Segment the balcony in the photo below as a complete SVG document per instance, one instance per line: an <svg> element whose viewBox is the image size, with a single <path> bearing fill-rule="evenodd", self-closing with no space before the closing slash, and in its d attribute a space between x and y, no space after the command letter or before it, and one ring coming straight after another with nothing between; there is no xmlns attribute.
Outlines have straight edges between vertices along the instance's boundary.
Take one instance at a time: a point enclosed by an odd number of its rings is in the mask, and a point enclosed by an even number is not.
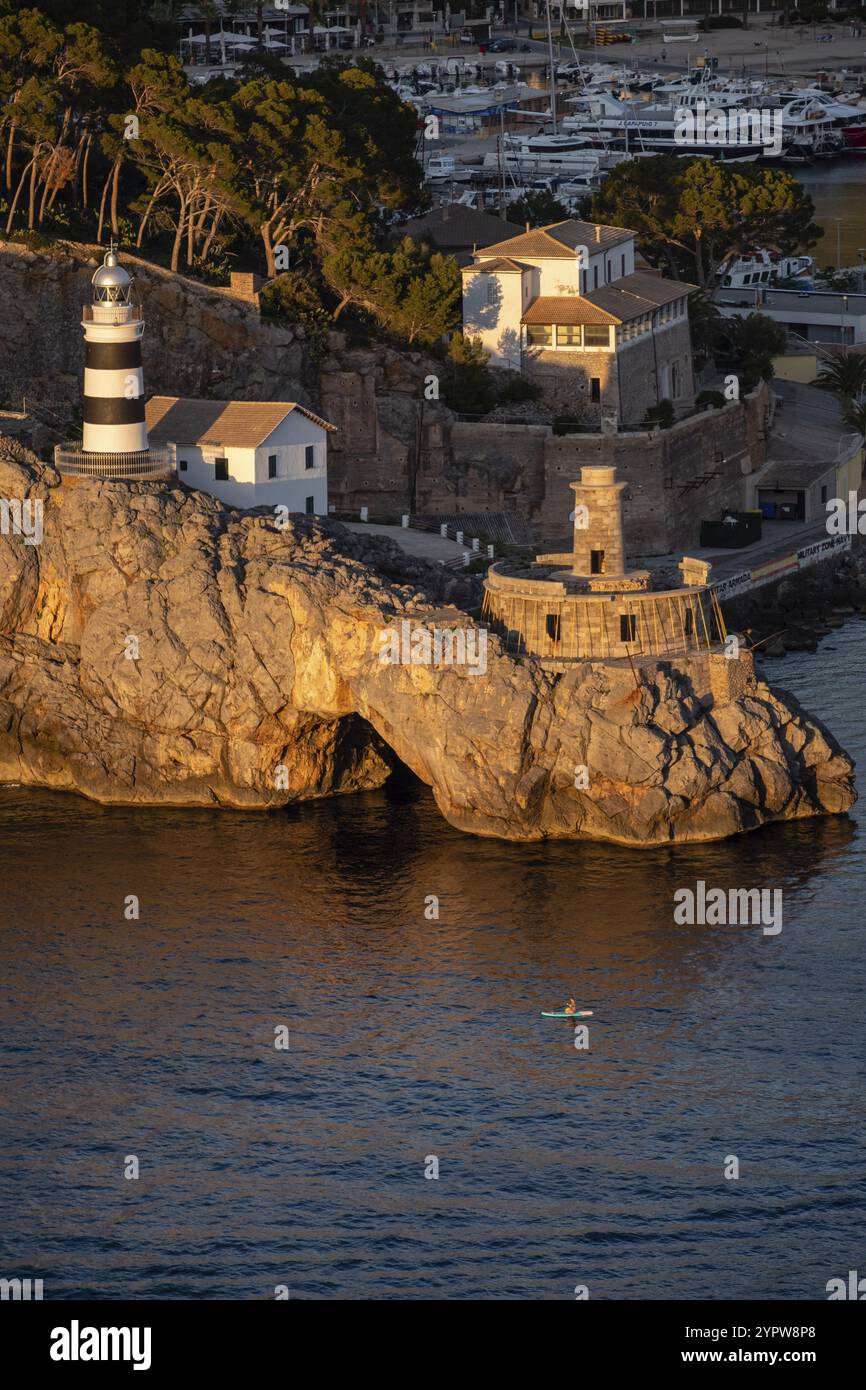
<svg viewBox="0 0 866 1390"><path fill-rule="evenodd" d="M85 452L79 442L69 442L55 446L54 459L55 466L62 475L118 480L157 480L171 478L174 474L174 462L170 450L156 448L134 453L105 453Z"/></svg>

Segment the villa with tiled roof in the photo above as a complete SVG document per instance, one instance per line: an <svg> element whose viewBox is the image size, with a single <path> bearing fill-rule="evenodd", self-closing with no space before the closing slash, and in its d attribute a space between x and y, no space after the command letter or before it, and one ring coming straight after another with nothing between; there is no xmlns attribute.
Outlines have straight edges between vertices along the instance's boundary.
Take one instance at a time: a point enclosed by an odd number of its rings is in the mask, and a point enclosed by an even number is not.
<svg viewBox="0 0 866 1390"><path fill-rule="evenodd" d="M545 399L564 413L581 413L588 422L610 426L639 424L649 409L669 399L678 415L690 409L695 398L687 307L695 286L666 279L647 269L635 270L635 233L627 229L571 219L527 231L478 251L463 272L463 330L467 335L480 338L493 366L519 371L541 387Z"/></svg>
<svg viewBox="0 0 866 1390"><path fill-rule="evenodd" d="M293 401L217 400L154 396L145 405L145 420L150 440L169 456L181 482L239 508L286 506L291 511L320 515L328 514L327 437L336 427L305 407Z"/></svg>

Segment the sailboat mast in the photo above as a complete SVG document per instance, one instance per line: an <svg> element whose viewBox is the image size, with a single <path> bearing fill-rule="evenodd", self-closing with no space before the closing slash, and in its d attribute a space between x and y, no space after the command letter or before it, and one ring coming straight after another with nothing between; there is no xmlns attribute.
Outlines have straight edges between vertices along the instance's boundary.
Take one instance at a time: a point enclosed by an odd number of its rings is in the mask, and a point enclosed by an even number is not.
<svg viewBox="0 0 866 1390"><path fill-rule="evenodd" d="M550 92L552 127L553 134L557 134L557 116L556 107L555 72L554 65L551 8L550 0L546 0L546 11L549 57L550 85Z"/></svg>

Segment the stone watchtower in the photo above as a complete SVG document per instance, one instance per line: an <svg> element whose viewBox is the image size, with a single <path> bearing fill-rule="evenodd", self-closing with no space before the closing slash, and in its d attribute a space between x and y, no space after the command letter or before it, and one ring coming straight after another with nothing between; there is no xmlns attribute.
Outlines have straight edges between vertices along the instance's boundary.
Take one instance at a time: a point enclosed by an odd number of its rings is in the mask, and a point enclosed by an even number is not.
<svg viewBox="0 0 866 1390"><path fill-rule="evenodd" d="M715 650L725 637L724 621L709 580L709 564L686 559L679 566L683 582L676 589L652 590L649 570L627 569L621 507L627 483L617 481L615 467L583 465L579 482L570 484L575 496L572 552L539 555L530 573L510 570L507 560L490 567L485 584L484 615L503 638L506 649L531 656L558 667L574 661L681 655Z"/></svg>
<svg viewBox="0 0 866 1390"><path fill-rule="evenodd" d="M625 561L621 507L622 494L628 484L616 481L615 467L595 467L581 468L581 480L570 485L575 495L573 555L572 573L576 576L585 577L605 575L611 578L624 575Z"/></svg>

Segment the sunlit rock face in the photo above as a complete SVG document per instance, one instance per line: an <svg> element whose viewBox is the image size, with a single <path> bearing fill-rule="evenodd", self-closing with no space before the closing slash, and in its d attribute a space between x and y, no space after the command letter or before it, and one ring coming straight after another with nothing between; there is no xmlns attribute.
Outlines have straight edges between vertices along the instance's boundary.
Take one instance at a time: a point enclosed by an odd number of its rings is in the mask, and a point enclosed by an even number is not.
<svg viewBox="0 0 866 1390"><path fill-rule="evenodd" d="M0 498L41 503L42 542L28 545L9 512L0 542L0 779L78 792L99 801L261 808L381 786L399 758L431 787L444 817L467 832L517 839L592 837L636 846L721 838L768 822L847 810L854 802L852 763L830 734L790 698L757 680L749 667L740 680L720 681L707 662L579 663L562 675L504 654L494 636L471 660L436 666L408 633L473 630L457 606L470 599L469 580L403 559L390 543L351 535L334 524L299 518L280 531L273 518L232 511L210 496L160 484L60 483L56 473L0 440Z"/></svg>

